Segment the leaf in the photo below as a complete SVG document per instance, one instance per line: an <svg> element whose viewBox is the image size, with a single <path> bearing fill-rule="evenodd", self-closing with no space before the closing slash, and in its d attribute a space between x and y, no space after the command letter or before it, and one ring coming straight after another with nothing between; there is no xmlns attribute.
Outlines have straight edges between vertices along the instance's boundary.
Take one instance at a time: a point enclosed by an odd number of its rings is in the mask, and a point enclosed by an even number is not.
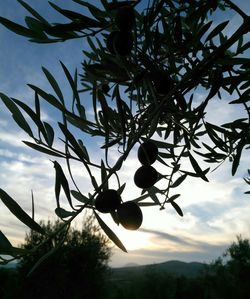
<svg viewBox="0 0 250 299"><path fill-rule="evenodd" d="M38 114L33 111L30 107L21 101L17 99L12 98L13 101L26 112L36 125L38 129L43 135L46 140L47 140L47 134L42 122L40 119L40 113L38 110Z"/></svg>
<svg viewBox="0 0 250 299"><path fill-rule="evenodd" d="M12 247L11 243L10 242L7 238L2 232L1 230L0 233L0 255L2 251L3 250L8 249Z"/></svg>
<svg viewBox="0 0 250 299"><path fill-rule="evenodd" d="M49 123L45 122L43 122L46 132L46 140L49 147L52 147L54 139L54 131L52 127Z"/></svg>
<svg viewBox="0 0 250 299"><path fill-rule="evenodd" d="M56 174L55 191L57 203L58 203L58 208L60 208L59 203L60 187L62 186L64 190L65 194L72 209L74 209L73 205L72 204L71 196L68 182L62 168L58 162L57 161L53 161Z"/></svg>
<svg viewBox="0 0 250 299"><path fill-rule="evenodd" d="M60 207L59 207L55 209L55 212L57 216L63 219L64 218L66 218L74 215L76 212L72 211L68 211Z"/></svg>
<svg viewBox="0 0 250 299"><path fill-rule="evenodd" d="M82 161L86 160L88 159L88 155L86 158L86 153L83 151L81 147L78 143L73 135L64 124L60 123L58 123L59 126L65 136L66 140L68 140L72 146L72 149Z"/></svg>
<svg viewBox="0 0 250 299"><path fill-rule="evenodd" d="M234 157L232 165L232 175L234 176L236 172L239 165L241 154L245 144L244 139L241 139L241 140L238 145L237 147L237 151L235 156Z"/></svg>
<svg viewBox="0 0 250 299"><path fill-rule="evenodd" d="M42 227L31 218L16 202L16 201L9 196L4 190L0 189L0 197L2 201L5 205L11 212L14 215L23 223L33 230L34 230L42 234L46 234L45 233Z"/></svg>
<svg viewBox="0 0 250 299"><path fill-rule="evenodd" d="M75 2L88 8L90 12L95 18L99 20L103 23L104 22L106 17L107 17L107 13L106 12L101 10L88 2L80 0L72 0Z"/></svg>
<svg viewBox="0 0 250 299"><path fill-rule="evenodd" d="M99 224L108 237L113 241L115 245L119 247L122 251L127 252L126 248L124 246L117 236L114 233L104 222L96 212L94 211L95 216Z"/></svg>
<svg viewBox="0 0 250 299"><path fill-rule="evenodd" d="M83 203L91 203L90 199L79 192L74 190L71 190L71 193L74 198L79 201Z"/></svg>
<svg viewBox="0 0 250 299"><path fill-rule="evenodd" d="M97 28L101 26L100 22L97 21L84 15L77 13L76 12L60 8L60 7L49 1L49 3L53 8L66 17L74 21L75 20L77 20L77 24L81 24L81 28L83 29L97 27Z"/></svg>
<svg viewBox="0 0 250 299"><path fill-rule="evenodd" d="M26 84L31 88L39 95L44 99L50 104L60 110L63 111L65 110L64 106L52 95L47 93L38 87L31 84Z"/></svg>
<svg viewBox="0 0 250 299"><path fill-rule="evenodd" d="M185 174L181 176L169 187L174 188L178 186L186 179L187 175Z"/></svg>
<svg viewBox="0 0 250 299"><path fill-rule="evenodd" d="M24 8L32 14L35 18L39 20L43 23L45 24L50 25L47 21L48 20L44 19L41 15L25 2L21 0L17 0Z"/></svg>
<svg viewBox="0 0 250 299"><path fill-rule="evenodd" d="M201 177L203 180L208 182L208 180L205 175L204 173L197 162L193 157L189 151L189 158L192 166L195 171L199 177Z"/></svg>
<svg viewBox="0 0 250 299"><path fill-rule="evenodd" d="M217 35L226 27L229 22L229 20L227 21L225 21L221 23L212 30L209 34L205 40L206 43L209 39L210 40Z"/></svg>
<svg viewBox="0 0 250 299"><path fill-rule="evenodd" d="M170 202L171 204L179 215L182 217L183 217L183 213L181 209L177 203L173 201Z"/></svg>
<svg viewBox="0 0 250 299"><path fill-rule="evenodd" d="M53 150L48 149L44 147L34 143L26 141L23 141L23 143L24 143L28 146L36 150L49 155L53 156L60 157L64 158L64 155L53 151Z"/></svg>
<svg viewBox="0 0 250 299"><path fill-rule="evenodd" d="M172 202L180 196L180 194L174 194L176 195L172 195L167 201L168 202Z"/></svg>
<svg viewBox="0 0 250 299"><path fill-rule="evenodd" d="M102 159L101 162L101 176L102 186L103 190L107 190L109 188L108 181L107 179L106 181L107 175L106 168L104 163Z"/></svg>
<svg viewBox="0 0 250 299"><path fill-rule="evenodd" d="M11 113L13 118L20 128L22 128L29 136L33 137L33 134L31 129L24 117L18 108L12 100L2 93L0 93L0 98L1 96L2 100Z"/></svg>
<svg viewBox="0 0 250 299"><path fill-rule="evenodd" d="M36 37L36 34L31 30L25 27L11 21L5 18L0 16L0 23L10 30L19 35L25 36L28 37Z"/></svg>
<svg viewBox="0 0 250 299"><path fill-rule="evenodd" d="M54 90L56 94L60 100L63 105L64 103L64 98L61 90L57 82L51 73L44 67L42 67L42 69L44 73L50 84Z"/></svg>

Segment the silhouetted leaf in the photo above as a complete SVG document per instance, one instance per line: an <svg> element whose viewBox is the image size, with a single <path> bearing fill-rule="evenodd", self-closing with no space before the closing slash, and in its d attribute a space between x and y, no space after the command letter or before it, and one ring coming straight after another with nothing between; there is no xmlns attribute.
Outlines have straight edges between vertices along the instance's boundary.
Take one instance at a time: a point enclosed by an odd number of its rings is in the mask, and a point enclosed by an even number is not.
<svg viewBox="0 0 250 299"><path fill-rule="evenodd" d="M245 145L244 139L242 138L237 147L236 154L235 156L234 154L234 157L232 165L232 175L236 175L235 174L239 165L241 154L243 149Z"/></svg>
<svg viewBox="0 0 250 299"><path fill-rule="evenodd" d="M60 208L59 204L60 188L62 187L64 190L65 194L72 209L74 209L73 205L72 204L71 196L68 182L62 168L58 162L56 161L54 161L54 166L56 173L55 192L58 206L56 207Z"/></svg>
<svg viewBox="0 0 250 299"><path fill-rule="evenodd" d="M46 234L45 233L42 227L37 223L20 207L15 200L8 195L4 190L0 189L0 197L2 201L5 205L11 212L14 215L23 223L33 230L34 230L42 234Z"/></svg>
<svg viewBox="0 0 250 299"><path fill-rule="evenodd" d="M88 155L86 160L86 154L81 147L78 143L74 136L68 129L64 124L60 123L58 123L59 126L65 136L66 140L69 141L72 146L72 149L82 161L87 160L88 159Z"/></svg>
<svg viewBox="0 0 250 299"><path fill-rule="evenodd" d="M173 201L170 202L171 204L179 215L182 217L183 215L183 213L181 209L177 203Z"/></svg>
<svg viewBox="0 0 250 299"><path fill-rule="evenodd" d="M0 23L10 30L19 35L22 35L28 37L36 37L36 34L31 30L27 28L9 20L5 18L0 16Z"/></svg>
<svg viewBox="0 0 250 299"><path fill-rule="evenodd" d="M127 252L126 248L124 246L117 236L114 233L104 222L96 212L94 211L95 216L99 224L108 237L113 241L115 245L119 247L122 251Z"/></svg>
<svg viewBox="0 0 250 299"><path fill-rule="evenodd" d="M63 105L64 103L64 98L61 90L56 80L50 72L44 67L42 67L42 69L48 80L50 84L54 90L56 94L60 100Z"/></svg>
<svg viewBox="0 0 250 299"><path fill-rule="evenodd" d="M49 1L50 4L53 8L66 17L74 21L75 20L77 20L77 24L80 24L82 29L97 27L97 28L102 26L101 25L100 22L90 18L86 16L76 12L60 8L60 7Z"/></svg>
<svg viewBox="0 0 250 299"><path fill-rule="evenodd" d="M167 202L172 202L180 196L180 194L177 194L173 195L169 198L168 198Z"/></svg>
<svg viewBox="0 0 250 299"><path fill-rule="evenodd" d="M74 198L81 202L86 204L87 203L91 203L90 199L79 192L74 190L71 190L71 193Z"/></svg>
<svg viewBox="0 0 250 299"><path fill-rule="evenodd" d="M55 209L55 213L58 217L63 219L69 217L73 216L76 212L72 211L68 211L60 207Z"/></svg>
<svg viewBox="0 0 250 299"><path fill-rule="evenodd" d="M64 107L53 95L49 94L38 87L31 84L26 84L31 88L39 95L44 99L50 104L60 110L63 111L66 109Z"/></svg>
<svg viewBox="0 0 250 299"><path fill-rule="evenodd" d="M229 22L230 21L225 21L221 23L212 30L209 34L205 40L206 43L209 39L210 40L217 35L226 27Z"/></svg>
<svg viewBox="0 0 250 299"><path fill-rule="evenodd" d="M107 174L104 162L103 161L102 159L101 161L101 176L102 186L103 190L107 190L109 188L108 181L107 179L106 181L107 175Z"/></svg>
<svg viewBox="0 0 250 299"><path fill-rule="evenodd" d="M17 99L12 98L12 100L26 112L36 125L38 129L43 135L46 140L47 140L47 133L41 120L40 119L40 111L38 115L27 105L23 102Z"/></svg>
<svg viewBox="0 0 250 299"><path fill-rule="evenodd" d="M197 162L193 157L189 151L189 158L192 166L195 171L199 177L201 177L203 180L208 182L208 180L205 175L204 173Z"/></svg>
<svg viewBox="0 0 250 299"><path fill-rule="evenodd" d="M21 0L17 0L26 10L32 14L35 18L39 20L43 23L49 25L49 24L46 19L45 19L35 10L25 2Z"/></svg>
<svg viewBox="0 0 250 299"><path fill-rule="evenodd" d="M20 128L22 128L29 136L33 137L33 134L30 127L22 114L16 105L13 100L12 100L2 93L0 93L0 98L1 96L2 100L11 113L13 118Z"/></svg>
<svg viewBox="0 0 250 299"><path fill-rule="evenodd" d="M174 188L178 186L186 179L187 175L185 174L181 176L171 185L169 186L172 188Z"/></svg>
<svg viewBox="0 0 250 299"><path fill-rule="evenodd" d="M30 142L26 141L23 141L23 143L24 143L28 146L36 150L49 155L59 157L65 157L65 156L50 149L44 147L35 143Z"/></svg>
<svg viewBox="0 0 250 299"><path fill-rule="evenodd" d="M8 249L12 247L11 243L10 242L7 238L2 232L1 230L0 233L0 253L2 253L2 250Z"/></svg>
<svg viewBox="0 0 250 299"><path fill-rule="evenodd" d="M46 138L48 146L51 147L53 145L54 137L54 130L52 126L48 123L47 122L43 122L46 132L46 134L47 138Z"/></svg>

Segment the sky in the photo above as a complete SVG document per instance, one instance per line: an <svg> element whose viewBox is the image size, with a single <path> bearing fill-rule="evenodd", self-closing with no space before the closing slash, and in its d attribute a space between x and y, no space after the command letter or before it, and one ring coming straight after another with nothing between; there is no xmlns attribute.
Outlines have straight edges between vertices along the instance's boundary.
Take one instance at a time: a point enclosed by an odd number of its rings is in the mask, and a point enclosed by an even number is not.
<svg viewBox="0 0 250 299"><path fill-rule="evenodd" d="M236 236L241 234L244 238L250 238L250 222L249 218L250 208L250 198L244 192L249 190L243 179L247 174L250 163L247 153L243 152L242 161L235 176L231 177L231 164L227 161L217 170L207 175L210 182L189 178L175 191L182 195L177 201L184 213L184 217L180 217L171 206L166 206L165 210L160 211L158 207L143 208L143 223L139 231L127 231L113 222L110 216L102 216L105 221L119 237L129 252L124 254L120 249L114 247L110 265L117 267L129 263L146 264L162 262L172 260L210 262L220 256L231 243L236 240ZM46 67L55 77L59 83L66 98L71 97L71 93L61 69L60 59L72 73L77 68L81 72L80 62L84 59L82 49L87 45L82 39L59 43L42 45L29 42L25 37L19 36L0 26L0 92L23 101L34 108L33 94L27 84L34 84L47 91L51 90L40 67ZM35 199L35 217L36 221L56 218L54 212L56 205L54 193L54 168L49 156L44 155L30 149L23 144L22 140L30 140L17 126L0 100L0 187L16 200L27 213L31 214L31 190L33 190ZM18 246L23 240L28 228L13 216L0 200L0 230L6 235L13 245ZM224 123L231 119L236 119L242 115L243 111L237 107L226 105L228 98L219 99L215 96L208 110L207 119L219 124ZM127 182L126 187L122 196L125 201L139 196L140 190L134 186L133 177L135 170L139 165L136 155L136 146L131 152L119 174L122 182ZM3 0L0 7L0 15L24 25L24 18L28 14L16 0ZM26 1L50 21L58 21L63 20L58 17L44 0ZM231 19L225 31L229 37L242 20L232 12L225 12L224 17L219 12L215 17L215 24L225 19ZM87 176L79 166L75 165L74 170L75 179L85 194L92 191ZM99 140L82 137L91 154L99 161L98 152ZM43 106L42 113L43 120L48 121L52 126L56 126L57 121L55 113L47 106ZM83 8L70 1L54 1L57 5L74 10ZM242 8L246 13L250 12L250 5L248 1L239 0L233 2ZM196 95L196 100L203 100L204 94L198 91ZM83 219L83 215L79 215L74 225L79 225ZM118 157L117 152L112 151L111 155L114 162ZM156 163L154 167L160 170L161 165ZM96 176L100 178L100 173L96 172ZM249 40L248 34L245 40Z"/></svg>

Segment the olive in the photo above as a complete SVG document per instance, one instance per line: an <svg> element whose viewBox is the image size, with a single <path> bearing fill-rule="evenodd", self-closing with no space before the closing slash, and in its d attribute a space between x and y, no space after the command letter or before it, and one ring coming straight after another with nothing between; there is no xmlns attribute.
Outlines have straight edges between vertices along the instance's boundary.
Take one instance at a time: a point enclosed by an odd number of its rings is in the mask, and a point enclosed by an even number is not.
<svg viewBox="0 0 250 299"><path fill-rule="evenodd" d="M103 191L98 194L95 200L95 206L98 211L104 213L110 213L114 211L118 208L121 203L121 197L119 193L115 190L111 189L108 189Z"/></svg>
<svg viewBox="0 0 250 299"><path fill-rule="evenodd" d="M136 230L141 226L143 218L143 215L139 205L132 201L128 201L123 203L118 207L117 212L118 219L122 226L127 229L130 230Z"/></svg>
<svg viewBox="0 0 250 299"><path fill-rule="evenodd" d="M162 94L166 94L171 90L173 86L173 82L171 78L167 72L163 70L158 70L157 71L153 71L150 75L154 84L155 90L156 88L157 93Z"/></svg>
<svg viewBox="0 0 250 299"><path fill-rule="evenodd" d="M138 150L138 159L142 165L149 165L153 164L156 160L158 155L158 149L155 143L149 140L141 144Z"/></svg>
<svg viewBox="0 0 250 299"><path fill-rule="evenodd" d="M116 13L115 22L118 28L122 31L131 31L135 23L135 15L134 10L132 7L128 6L123 6L119 8L118 8Z"/></svg>
<svg viewBox="0 0 250 299"><path fill-rule="evenodd" d="M137 187L142 188L149 188L153 186L156 182L158 178L158 173L155 168L149 165L142 165L135 173L134 178L134 182Z"/></svg>
<svg viewBox="0 0 250 299"><path fill-rule="evenodd" d="M116 53L122 56L125 56L129 55L133 47L133 36L131 32L119 32L119 34L115 35L114 40L113 46Z"/></svg>
<svg viewBox="0 0 250 299"><path fill-rule="evenodd" d="M110 33L107 38L106 43L107 48L111 54L115 54L114 46L114 42L115 36L117 36L119 33L119 31L114 31Z"/></svg>

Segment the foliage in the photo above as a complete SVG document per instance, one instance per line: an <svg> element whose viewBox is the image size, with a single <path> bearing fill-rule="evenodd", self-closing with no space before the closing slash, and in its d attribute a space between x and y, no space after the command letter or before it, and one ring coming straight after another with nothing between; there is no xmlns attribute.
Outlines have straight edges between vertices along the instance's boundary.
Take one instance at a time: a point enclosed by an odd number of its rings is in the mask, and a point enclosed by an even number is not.
<svg viewBox="0 0 250 299"><path fill-rule="evenodd" d="M108 272L107 262L110 256L109 240L100 233L100 229L94 224L93 220L89 217L85 221L81 230L69 228L67 235L65 230L61 230L62 224L58 219L55 223L49 222L40 222L41 227L50 235L54 234L52 239L48 242L44 236L36 232L32 231L26 235L25 241L21 247L33 253L32 254L23 256L18 263L17 267L20 277L20 284L21 286L20 295L23 298L102 298L101 294L104 292L105 276ZM47 252L51 253L41 265L40 263L41 259ZM60 233L54 235L59 229ZM39 246L37 250L33 249ZM40 267L37 267L39 263Z"/></svg>
<svg viewBox="0 0 250 299"><path fill-rule="evenodd" d="M187 299L219 299L248 298L250 290L249 282L250 266L249 260L250 246L249 240L238 237L237 242L233 242L222 256L210 264L200 273L193 277L168 273L153 266L147 266L144 272L143 276L139 276L131 278L128 275L127 280L113 280L114 288L107 297L108 299L125 298L142 298Z"/></svg>
<svg viewBox="0 0 250 299"><path fill-rule="evenodd" d="M79 76L77 69L72 75L65 64L61 63L62 71L67 79L73 94L72 102L66 101L61 89L51 72L43 67L43 72L53 90L53 95L34 85L28 84L34 93L34 110L23 102L0 93L0 97L19 127L26 132L33 141L23 141L27 146L51 156L56 159L53 163L55 170L55 195L57 206L55 213L63 219L67 218L65 226L70 223L85 209L93 209L97 220L104 231L117 246L126 251L125 247L114 233L103 221L95 209L94 200L99 192L108 188L110 177L116 178L119 194L124 190L126 182L120 182L119 171L132 149L143 141L152 139L159 149L157 161L162 167L154 186L143 189L140 197L130 199L141 205L158 205L161 210L169 203L181 217L183 213L176 200L180 195L175 192L176 188L189 176L208 181L207 175L211 167L204 168L199 159L207 163L218 166L228 159L232 162L232 176L237 172L243 150L249 148L250 139L249 128L250 117L249 100L249 71L250 59L243 56L250 46L245 37L250 30L250 18L230 0L200 1L190 1L164 0L148 1L146 6L143 1L113 1L101 0L98 6L82 0L72 0L80 5L79 11L84 8L91 18L79 12L64 9L50 2L53 9L68 19L68 23L50 23L24 1L17 0L31 15L25 18L26 27L0 16L0 23L17 34L28 37L31 42L42 43L62 42L77 38L84 38L89 47L83 50L82 72ZM242 106L246 117L220 125L206 121L207 108L216 95L233 98L228 104L238 109ZM229 37L223 31L229 24L229 20L224 20L217 25L212 17L216 11L232 9L242 18L242 22ZM20 208L13 204L14 200L1 189L0 196L5 205L22 221L37 231L41 229ZM116 11L125 6L133 7L135 17L135 23L130 32L118 31L122 26L117 20ZM76 185L71 167L71 161L77 162L85 168L93 189L87 192ZM83 141L84 135L102 139L103 156L100 163L96 163ZM40 104L44 101L59 112L62 116L57 128L42 120ZM128 35L133 44L131 49L124 56L121 45L126 46L122 38ZM4 238L0 242L0 250L8 249L15 256L19 256ZM54 142L58 129L64 138L60 138L65 149L57 148ZM85 96L91 98L94 117L87 114ZM70 209L66 210L61 207L61 190L65 193ZM119 32L111 49L106 43L111 33ZM66 162L70 185L63 168L57 160L64 158ZM111 149L117 150L118 159L113 163L109 153ZM196 90L204 92L204 99L200 102ZM97 169L100 173L101 183L93 174ZM115 213L111 213L115 222L119 223ZM75 205L73 199L79 202Z"/></svg>

